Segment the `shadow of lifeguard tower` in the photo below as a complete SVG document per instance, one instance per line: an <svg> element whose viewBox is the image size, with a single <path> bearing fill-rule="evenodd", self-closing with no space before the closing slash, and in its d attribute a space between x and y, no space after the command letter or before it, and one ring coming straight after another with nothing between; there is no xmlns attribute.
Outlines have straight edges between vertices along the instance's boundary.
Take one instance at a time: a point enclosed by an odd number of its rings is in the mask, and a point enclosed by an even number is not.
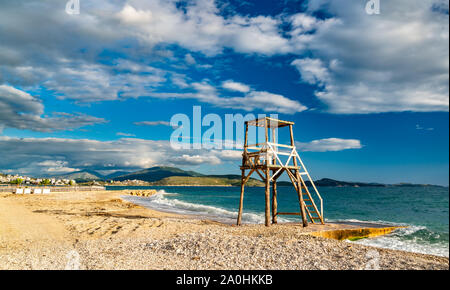
<svg viewBox="0 0 450 290"><path fill-rule="evenodd" d="M240 168L242 173L241 182L241 190L237 225L241 225L245 185L253 173L257 173L265 183L265 225L270 227L270 188L272 183L272 223L277 223L277 215L300 215L305 228L308 224L308 220L314 224L319 223L324 224L323 213L323 200L300 157L296 149L293 134L293 122L279 120L267 117L257 119L245 122L245 137L242 164ZM283 173L287 174L297 193L299 204L299 212L290 213L284 212L278 212L277 205L277 180ZM251 145L248 144L248 136L249 126L263 127L265 134L265 142ZM290 140L290 145L278 144L276 139L278 135L276 130L289 126ZM320 211L317 206L309 189L303 177L309 181L314 193L320 204ZM268 133L270 129L272 134Z"/></svg>

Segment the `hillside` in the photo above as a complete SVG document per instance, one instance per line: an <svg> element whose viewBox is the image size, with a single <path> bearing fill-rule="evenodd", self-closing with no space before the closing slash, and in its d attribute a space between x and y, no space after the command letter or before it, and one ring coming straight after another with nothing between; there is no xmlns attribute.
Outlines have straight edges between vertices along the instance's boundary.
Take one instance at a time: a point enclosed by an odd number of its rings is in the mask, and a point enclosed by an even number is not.
<svg viewBox="0 0 450 290"><path fill-rule="evenodd" d="M53 177L53 178L64 179L72 179L78 182L92 181L97 180L103 180L104 178L102 175L97 172L89 170L82 170L84 171L79 171Z"/></svg>
<svg viewBox="0 0 450 290"><path fill-rule="evenodd" d="M240 186L240 176L236 179L225 178L223 177L202 176L198 177L188 176L170 176L172 177L167 177L160 180L152 183L152 185L165 186L184 186L182 185L191 186ZM260 181L255 179L248 180L247 186L264 186L264 183Z"/></svg>
<svg viewBox="0 0 450 290"><path fill-rule="evenodd" d="M314 184L319 187L382 187L391 186L386 184L374 183L352 182L340 181L328 178L324 178L319 180L314 181ZM291 182L289 181L282 181L277 183L280 186L292 186ZM311 184L309 181L305 181L306 186L311 186Z"/></svg>
<svg viewBox="0 0 450 290"><path fill-rule="evenodd" d="M90 170L85 170L58 176L55 178L68 179L73 179L79 182L107 180L121 181L130 180L139 180L148 182L154 185L167 186L171 185L176 186L184 185L201 186L240 186L241 176L236 174L218 175L208 175L202 174L192 171L187 171L174 167L160 166L146 169L130 173L126 172L116 172L110 175L104 176L97 172ZM392 184L353 182L342 181L326 178L314 181L315 185L319 187L389 187L387 186L417 187L434 186L426 184L412 184L406 183ZM246 186L264 186L263 182L257 179L251 178L248 182ZM280 181L276 184L280 186L292 186L291 181ZM310 187L310 182L306 180L306 185Z"/></svg>
<svg viewBox="0 0 450 290"><path fill-rule="evenodd" d="M116 181L133 180L135 179L149 182L153 182L161 180L167 177L178 176L182 176L199 177L204 175L199 173L191 171L185 171L181 169L173 167L154 167L127 174L112 178L112 179Z"/></svg>
<svg viewBox="0 0 450 290"><path fill-rule="evenodd" d="M114 178L125 175L129 174L132 172L121 171L117 171L108 175L105 175L104 178L106 180L114 179Z"/></svg>
<svg viewBox="0 0 450 290"><path fill-rule="evenodd" d="M150 168L112 178L115 181L135 180L133 179L149 182L154 185L158 185L162 186L166 185L181 186L179 185L202 186L240 186L241 175L205 175L192 171L187 171L173 167L154 167ZM263 182L252 178L248 181L247 186L263 186Z"/></svg>
<svg viewBox="0 0 450 290"><path fill-rule="evenodd" d="M332 179L326 178L314 181L314 184L319 187L419 187L436 186L438 185L420 184L403 183L395 184L370 183L358 182L352 182L340 181ZM291 181L282 181L277 183L280 186L292 186ZM311 186L311 183L309 181L305 181L306 186Z"/></svg>

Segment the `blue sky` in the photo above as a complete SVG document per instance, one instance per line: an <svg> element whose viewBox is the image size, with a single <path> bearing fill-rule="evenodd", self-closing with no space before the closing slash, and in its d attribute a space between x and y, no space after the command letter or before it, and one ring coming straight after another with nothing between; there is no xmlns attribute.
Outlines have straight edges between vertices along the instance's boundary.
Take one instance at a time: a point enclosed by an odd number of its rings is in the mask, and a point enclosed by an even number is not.
<svg viewBox="0 0 450 290"><path fill-rule="evenodd" d="M201 105L203 114L278 114L280 118L296 122L294 134L306 165L314 178L328 177L343 180L395 183L400 182L428 183L448 185L449 116L448 111L448 1L381 1L380 15L368 15L365 10L366 1L183 1L95 1L81 0L80 15L67 15L64 1L3 1L0 5L0 88L0 172L49 175L86 169L98 170L107 173L117 170L131 171L158 165L167 165L213 174L238 173L239 155L219 150L191 150L179 151L168 148L172 127L165 125L175 113L192 114L193 106Z"/></svg>

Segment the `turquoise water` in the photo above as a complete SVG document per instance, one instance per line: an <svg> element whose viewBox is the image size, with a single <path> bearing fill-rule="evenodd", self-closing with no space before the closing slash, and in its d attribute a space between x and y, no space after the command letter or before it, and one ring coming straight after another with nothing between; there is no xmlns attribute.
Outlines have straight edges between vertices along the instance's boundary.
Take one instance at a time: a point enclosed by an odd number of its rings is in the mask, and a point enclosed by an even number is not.
<svg viewBox="0 0 450 290"><path fill-rule="evenodd" d="M319 190L324 200L324 214L326 221L354 221L379 222L397 225L408 225L407 229L400 229L389 235L381 237L359 240L358 243L394 249L445 256L449 257L449 189L441 187L364 187L357 188L348 187L321 187ZM160 190L157 195L147 198L128 196L124 198L150 208L173 212L199 215L219 220L230 221L236 219L240 191L240 187L150 187ZM248 187L245 191L243 222L252 223L262 223L264 219L264 189ZM290 187L278 187L278 210L282 212L299 211L296 192ZM299 217L283 217L281 221L298 220ZM119 190L127 187L109 187L108 190Z"/></svg>

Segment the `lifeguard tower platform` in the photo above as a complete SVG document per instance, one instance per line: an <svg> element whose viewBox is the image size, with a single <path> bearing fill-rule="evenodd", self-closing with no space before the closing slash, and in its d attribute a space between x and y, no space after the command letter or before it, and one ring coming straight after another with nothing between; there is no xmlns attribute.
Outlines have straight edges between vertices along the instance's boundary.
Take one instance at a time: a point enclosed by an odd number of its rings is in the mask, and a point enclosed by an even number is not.
<svg viewBox="0 0 450 290"><path fill-rule="evenodd" d="M242 173L241 182L241 190L237 225L241 225L243 209L244 193L245 185L252 175L252 174L257 173L265 183L265 225L270 227L270 189L272 184L272 223L277 223L277 216L282 215L297 215L301 216L304 228L308 225L308 221L314 224L320 223L324 225L323 212L323 200L318 191L296 149L293 134L293 122L284 121L275 119L268 117L245 122L245 138L242 164L240 167ZM287 174L297 194L299 203L299 212L287 213L289 212L278 212L277 203L277 180L283 173ZM249 126L263 127L265 131L265 142L263 143L248 145L248 134ZM281 144L277 143L277 129L289 127L290 141L290 145ZM310 182L312 195L305 181L305 179ZM318 207L314 199L320 203Z"/></svg>

